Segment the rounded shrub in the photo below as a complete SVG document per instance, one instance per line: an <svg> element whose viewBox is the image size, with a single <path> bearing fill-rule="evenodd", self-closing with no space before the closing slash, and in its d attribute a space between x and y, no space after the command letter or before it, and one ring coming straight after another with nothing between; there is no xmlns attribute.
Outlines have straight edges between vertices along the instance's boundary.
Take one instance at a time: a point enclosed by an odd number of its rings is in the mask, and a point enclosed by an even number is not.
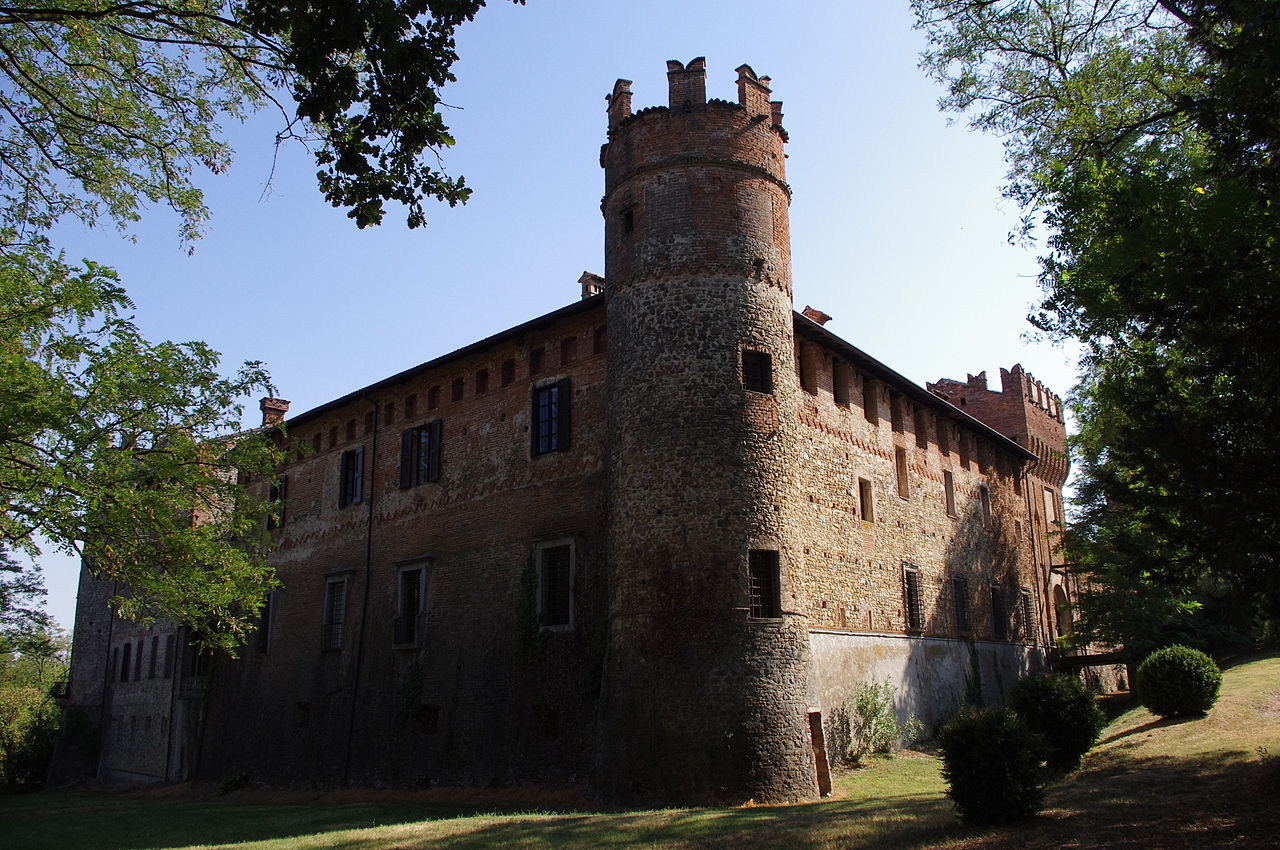
<svg viewBox="0 0 1280 850"><path fill-rule="evenodd" d="M1028 676L1016 683L1010 690L1008 705L1032 730L1043 737L1048 747L1047 763L1053 771L1068 772L1078 767L1083 757L1097 740L1105 724L1105 716L1089 689L1077 678L1062 673L1045 673Z"/></svg>
<svg viewBox="0 0 1280 850"><path fill-rule="evenodd" d="M1181 645L1173 645L1153 652L1137 667L1136 684L1141 701L1152 713L1165 717L1201 715L1207 712L1217 700L1222 680L1221 671L1212 659L1203 652Z"/></svg>
<svg viewBox="0 0 1280 850"><path fill-rule="evenodd" d="M1040 770L1046 748L1044 741L1010 710L1002 708L963 712L944 725L938 735L937 741L943 762L942 773L948 784L947 792L964 821L980 824L1000 823L1035 814L1042 805L1044 793Z"/></svg>

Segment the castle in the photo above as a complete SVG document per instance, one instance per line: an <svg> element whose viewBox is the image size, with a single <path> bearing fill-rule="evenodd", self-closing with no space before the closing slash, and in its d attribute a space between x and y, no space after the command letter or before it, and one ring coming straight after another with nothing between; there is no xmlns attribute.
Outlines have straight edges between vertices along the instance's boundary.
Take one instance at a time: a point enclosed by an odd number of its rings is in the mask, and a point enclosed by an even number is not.
<svg viewBox="0 0 1280 850"><path fill-rule="evenodd" d="M263 426L285 423L290 459L277 482L250 482L286 505L273 522L280 589L271 595L258 634L237 660L199 656L172 625L147 628L111 617L107 601L119 589L82 575L69 697L99 729L100 749L77 768L114 783L242 776L268 783L403 785L587 780L602 795L689 803L810 800L829 788L827 744L832 716L857 682L890 679L899 687L899 710L935 724L965 701L999 702L1011 681L1046 662L1049 647L1069 622L1069 589L1055 554L1066 468L1062 402L1018 366L1002 371L1000 391L989 390L985 374L920 387L824 328L825 313L793 310L783 119L766 78L740 66L737 103L706 98L704 61L669 62L670 105L632 112L630 82L619 79L608 98L608 141L603 147L606 274L583 274L581 300L287 419L288 402L263 400Z"/></svg>

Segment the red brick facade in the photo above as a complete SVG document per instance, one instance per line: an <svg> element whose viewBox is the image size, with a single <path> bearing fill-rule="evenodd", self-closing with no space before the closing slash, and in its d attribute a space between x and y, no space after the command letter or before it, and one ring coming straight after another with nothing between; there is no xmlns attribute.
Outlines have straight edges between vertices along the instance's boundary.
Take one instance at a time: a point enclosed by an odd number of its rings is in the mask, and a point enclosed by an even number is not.
<svg viewBox="0 0 1280 850"><path fill-rule="evenodd" d="M281 581L259 636L239 660L175 658L168 678L122 680L118 657L123 644L165 647L172 629L143 630L102 615L106 587L81 594L72 696L104 730L99 775L116 781L245 776L266 783L405 785L588 779L602 794L679 801L806 799L821 791L812 735L857 680L891 677L902 689L902 707L932 722L963 700L998 700L1013 677L1042 662L1049 641L1053 518L1066 472L1060 402L1014 366L1001 393L948 380L922 389L820 326L821 311L793 312L781 105L770 101L769 80L741 66L738 103L706 99L703 62L669 63L671 105L631 113L630 83L619 81L610 97L605 200L606 275L583 275L583 300L284 421L283 511L272 560ZM286 414L279 399L262 409L269 427Z"/></svg>

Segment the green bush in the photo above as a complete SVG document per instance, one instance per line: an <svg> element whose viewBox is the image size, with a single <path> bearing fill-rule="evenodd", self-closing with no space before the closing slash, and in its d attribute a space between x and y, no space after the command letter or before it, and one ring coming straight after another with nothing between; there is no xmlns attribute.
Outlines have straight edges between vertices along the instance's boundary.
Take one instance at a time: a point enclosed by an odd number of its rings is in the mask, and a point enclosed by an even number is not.
<svg viewBox="0 0 1280 850"><path fill-rule="evenodd" d="M1048 765L1053 771L1068 772L1078 767L1082 758L1097 740L1106 721L1093 693L1077 678L1061 673L1047 673L1029 676L1016 683L1009 692L1009 707L1035 732L1043 736L1048 747Z"/></svg>
<svg viewBox="0 0 1280 850"><path fill-rule="evenodd" d="M887 681L881 682L858 683L835 717L837 728L833 739L838 757L847 764L858 764L870 754L887 754L918 737L924 728L914 716L899 724L894 706L895 686Z"/></svg>
<svg viewBox="0 0 1280 850"><path fill-rule="evenodd" d="M1047 750L1046 742L1009 709L965 710L942 727L937 738L943 765L942 774L948 785L947 792L961 817L968 822L979 824L1001 823L1034 814L1042 806L1044 791L1040 770Z"/></svg>
<svg viewBox="0 0 1280 850"><path fill-rule="evenodd" d="M1165 717L1205 714L1216 702L1222 680L1222 673L1212 659L1202 652L1180 645L1173 645L1153 652L1139 666L1136 675L1136 683L1140 700L1152 713Z"/></svg>

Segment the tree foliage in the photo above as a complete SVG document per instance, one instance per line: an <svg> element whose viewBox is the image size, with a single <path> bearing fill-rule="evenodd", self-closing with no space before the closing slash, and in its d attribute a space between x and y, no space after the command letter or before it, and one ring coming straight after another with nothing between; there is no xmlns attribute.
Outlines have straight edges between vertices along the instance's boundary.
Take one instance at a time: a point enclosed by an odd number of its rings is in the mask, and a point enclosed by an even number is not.
<svg viewBox="0 0 1280 850"><path fill-rule="evenodd" d="M1280 77L1280 4L1271 0L1117 0L1105 4L1066 0L915 0L913 5L932 45L923 65L949 88L943 107L971 114L973 126L1005 136L1010 169L1007 191L1024 206L1026 234L1041 226L1047 235L1040 279L1045 295L1031 321L1051 335L1076 337L1085 344L1081 383L1074 392L1080 516L1068 541L1070 558L1099 581L1086 601L1083 631L1126 601L1109 589L1122 588L1140 597L1127 603L1154 619L1184 611L1203 576L1223 578L1273 613L1280 613L1280 526L1274 506L1280 495L1280 449L1268 435L1280 413L1280 386L1274 330L1280 319L1280 230L1277 226Z"/></svg>
<svg viewBox="0 0 1280 850"><path fill-rule="evenodd" d="M424 198L457 204L470 194L463 181L439 170L438 152L454 143L441 116L440 88L453 79L454 31L484 6L483 0L236 0L63 0L34 7L0 3L0 184L3 222L14 231L41 230L67 214L91 223L105 216L117 222L136 221L145 203L163 203L181 213L183 238L197 238L208 214L193 175L204 169L217 173L230 166L232 151L220 132L219 120L236 120L266 105L281 111L280 140L296 138L313 148L321 192L362 226L381 223L388 200L404 205L410 227L425 223Z"/></svg>
<svg viewBox="0 0 1280 850"><path fill-rule="evenodd" d="M271 389L261 364L247 362L233 377L222 374L217 353L202 343L148 342L129 315L132 306L113 270L89 261L69 262L50 241L50 229L62 219L127 228L152 206L167 206L178 214L183 243L199 238L208 215L197 178L227 169L233 155L219 124L270 107L282 116L276 144L296 139L314 152L320 192L361 227L381 223L389 203L402 205L410 228L425 223L425 202L465 202L470 189L441 170L439 152L454 143L441 116L440 89L453 78L454 32L484 5L483 0L61 0L27 7L0 1L0 490L0 544L35 555L40 535L84 559L98 577L120 583L115 603L120 613L145 620L161 614L188 626L206 643L234 651L274 581L266 563L265 504L237 485L241 476L271 476L280 455L264 433L239 434L242 397ZM30 616L20 605L31 577L15 572L0 585L0 617Z"/></svg>
<svg viewBox="0 0 1280 850"><path fill-rule="evenodd" d="M110 270L89 263L74 268L39 251L0 253L0 478L7 499L0 530L6 544L35 555L37 533L89 561L98 577L128 585L119 602L122 613L146 619L159 611L194 628L209 640L229 646L247 629L273 580L265 567L265 504L238 485L237 475L271 475L279 456L274 444L260 432L228 437L240 428L240 398L269 386L264 371L249 363L233 378L219 375L217 354L201 343L147 343L123 312L131 305Z"/></svg>
<svg viewBox="0 0 1280 850"><path fill-rule="evenodd" d="M25 635L20 647L0 645L0 783L11 785L42 783L48 770L60 723L60 710L50 694L53 686L66 680L70 645L68 637L56 627L40 627Z"/></svg>

